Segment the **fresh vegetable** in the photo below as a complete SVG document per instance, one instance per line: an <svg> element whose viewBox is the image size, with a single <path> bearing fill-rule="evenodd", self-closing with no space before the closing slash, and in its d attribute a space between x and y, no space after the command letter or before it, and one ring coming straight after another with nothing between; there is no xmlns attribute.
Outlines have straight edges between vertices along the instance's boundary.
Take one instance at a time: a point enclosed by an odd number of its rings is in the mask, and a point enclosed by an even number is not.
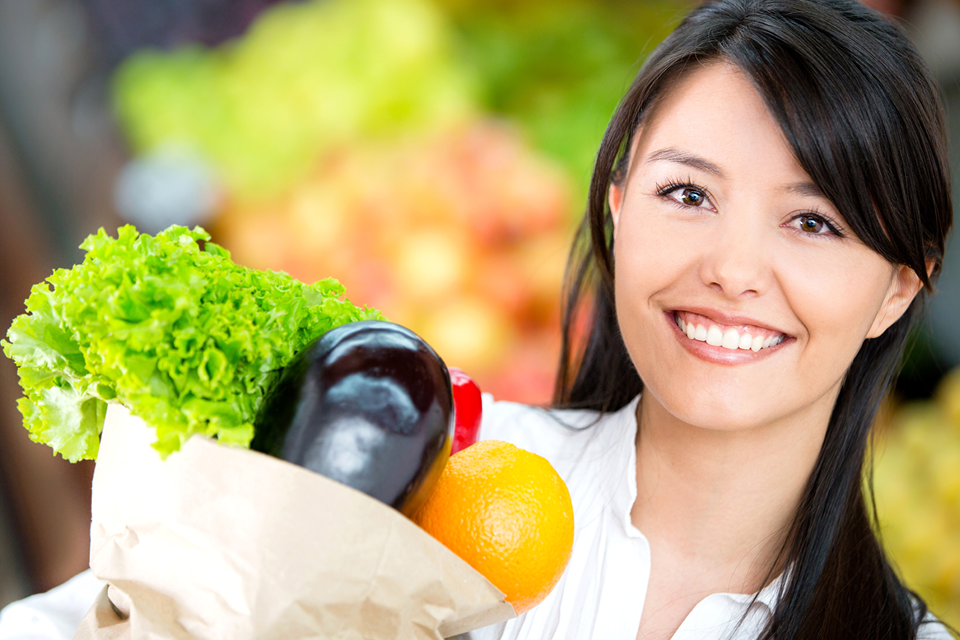
<svg viewBox="0 0 960 640"><path fill-rule="evenodd" d="M57 270L47 281L35 286L26 302L28 313L15 318L2 345L6 355L16 362L25 396L18 404L32 440L48 444L69 461L96 458L107 402L121 403L157 430L156 448L163 456L177 450L191 434L203 434L233 445L247 446L253 436L253 422L263 398L285 365L302 349L331 328L353 321L380 318L378 310L358 308L342 298L344 289L332 278L308 286L283 273L255 271L233 264L227 251L213 243L202 228L172 227L152 237L126 225L114 240L101 229L80 246L88 252L83 263L68 270Z"/></svg>
<svg viewBox="0 0 960 640"><path fill-rule="evenodd" d="M359 490L411 516L433 488L449 456L453 425L453 402L450 379L446 367L431 347L412 331L388 322L366 321L330 330L291 363L267 398L258 417L252 448L290 461Z"/></svg>
<svg viewBox="0 0 960 640"><path fill-rule="evenodd" d="M478 434L482 416L482 400L479 386L464 372L460 369L455 367L449 367L449 372L453 389L453 395L455 406L455 431L451 455L460 451L477 442Z"/></svg>

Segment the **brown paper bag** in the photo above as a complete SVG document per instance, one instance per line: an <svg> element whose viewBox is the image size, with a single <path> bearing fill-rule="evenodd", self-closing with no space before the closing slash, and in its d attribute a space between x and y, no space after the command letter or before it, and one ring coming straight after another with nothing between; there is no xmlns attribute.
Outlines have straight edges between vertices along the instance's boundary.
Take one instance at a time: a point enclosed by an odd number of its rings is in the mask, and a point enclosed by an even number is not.
<svg viewBox="0 0 960 640"><path fill-rule="evenodd" d="M121 638L205 640L210 639L439 639L509 619L515 615L501 592L476 571L400 513L355 490L288 463L256 452L230 447L196 436L164 461L151 446L156 433L122 407L111 404L104 427L93 486L90 566L95 576L109 584L86 617L76 637L112 640Z"/></svg>

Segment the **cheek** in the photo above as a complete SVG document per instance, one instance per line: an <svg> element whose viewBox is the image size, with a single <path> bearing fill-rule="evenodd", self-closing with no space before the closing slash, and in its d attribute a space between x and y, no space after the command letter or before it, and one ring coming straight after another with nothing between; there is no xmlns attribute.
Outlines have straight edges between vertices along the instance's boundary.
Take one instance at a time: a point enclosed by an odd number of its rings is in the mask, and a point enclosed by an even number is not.
<svg viewBox="0 0 960 640"><path fill-rule="evenodd" d="M806 330L810 351L845 370L861 346L881 307L893 274L892 267L878 255L862 246L850 247L825 246L815 255L813 251L799 251L786 248L778 254L777 281L787 304Z"/></svg>
<svg viewBox="0 0 960 640"><path fill-rule="evenodd" d="M683 228L674 221L653 215L644 215L641 211L621 220L615 240L614 254L615 258L615 275L618 294L628 304L638 302L644 293L649 295L674 285L685 275L694 274L698 258L703 252L701 234L697 229Z"/></svg>
<svg viewBox="0 0 960 640"><path fill-rule="evenodd" d="M617 315L620 331L634 364L642 374L652 375L667 363L660 353L663 340L663 310L656 303L666 297L676 298L678 290L686 292L695 288L698 281L697 266L703 251L697 233L672 228L671 224L651 216L645 220L638 214L621 223L615 241L615 292Z"/></svg>
<svg viewBox="0 0 960 640"><path fill-rule="evenodd" d="M784 301L803 327L803 331L790 355L790 359L774 370L769 380L784 382L789 391L779 397L781 405L771 411L798 410L811 405L820 405L828 416L847 371L859 351L883 301L888 283L889 265L870 251L868 255L855 255L825 256L821 260L783 261L779 274Z"/></svg>

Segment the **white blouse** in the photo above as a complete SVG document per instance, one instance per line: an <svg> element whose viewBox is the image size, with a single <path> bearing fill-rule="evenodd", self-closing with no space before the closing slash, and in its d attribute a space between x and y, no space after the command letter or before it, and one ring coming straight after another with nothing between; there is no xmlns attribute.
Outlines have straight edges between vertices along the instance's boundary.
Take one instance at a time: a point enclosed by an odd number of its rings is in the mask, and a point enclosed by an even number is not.
<svg viewBox="0 0 960 640"><path fill-rule="evenodd" d="M567 484L574 508L575 534L571 560L558 585L540 605L513 620L458 636L458 640L632 640L636 639L652 563L648 540L631 522L630 512L636 497L636 399L618 412L602 415L587 411L550 411L508 402L496 402L485 394L480 438L505 440L548 459ZM87 571L52 591L11 604L0 613L0 640L70 640L103 585ZM756 595L714 593L699 602L679 627L672 640L747 640L756 638L771 616L780 578ZM940 623L922 625L919 640L947 640L952 637Z"/></svg>

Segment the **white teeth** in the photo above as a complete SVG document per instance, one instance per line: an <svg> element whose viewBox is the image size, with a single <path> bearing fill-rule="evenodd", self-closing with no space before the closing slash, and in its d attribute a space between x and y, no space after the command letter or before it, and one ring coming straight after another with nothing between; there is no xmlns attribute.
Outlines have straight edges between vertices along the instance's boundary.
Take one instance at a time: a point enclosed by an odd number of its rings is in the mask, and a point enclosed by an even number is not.
<svg viewBox="0 0 960 640"><path fill-rule="evenodd" d="M706 343L713 346L721 346L723 341L723 332L715 325L711 325L706 332Z"/></svg>
<svg viewBox="0 0 960 640"><path fill-rule="evenodd" d="M676 322L681 331L690 339L701 341L713 346L719 346L732 350L751 350L755 352L768 347L780 344L785 336L752 336L746 332L741 335L736 329L730 328L725 331L718 326L711 324L707 326L687 322L678 315L676 316Z"/></svg>
<svg viewBox="0 0 960 640"><path fill-rule="evenodd" d="M724 332L721 344L722 347L729 349L734 350L739 348L739 335L736 330L731 328Z"/></svg>

